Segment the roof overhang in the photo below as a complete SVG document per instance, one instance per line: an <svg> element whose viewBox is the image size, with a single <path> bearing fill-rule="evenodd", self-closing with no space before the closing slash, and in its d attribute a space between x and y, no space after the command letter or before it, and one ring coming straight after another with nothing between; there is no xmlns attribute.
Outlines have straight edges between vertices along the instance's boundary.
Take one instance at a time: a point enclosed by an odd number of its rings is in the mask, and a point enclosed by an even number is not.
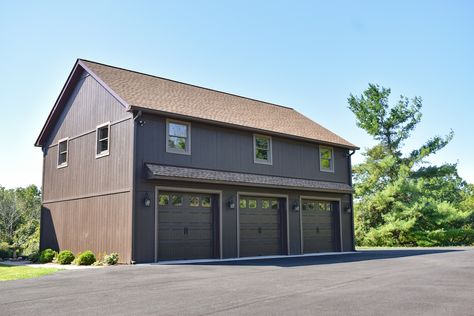
<svg viewBox="0 0 474 316"><path fill-rule="evenodd" d="M353 189L350 185L343 183L320 181L305 179L272 176L253 174L192 168L181 167L149 163L145 163L145 178L149 180L174 180L200 182L205 183L260 187L286 189L338 193L353 193Z"/></svg>

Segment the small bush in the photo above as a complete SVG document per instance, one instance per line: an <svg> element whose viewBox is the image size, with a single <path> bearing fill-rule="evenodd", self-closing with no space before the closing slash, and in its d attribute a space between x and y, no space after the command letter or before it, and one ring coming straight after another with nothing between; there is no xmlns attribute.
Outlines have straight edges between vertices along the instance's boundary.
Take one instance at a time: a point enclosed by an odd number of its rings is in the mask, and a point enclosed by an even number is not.
<svg viewBox="0 0 474 316"><path fill-rule="evenodd" d="M118 263L119 258L119 254L117 253L112 253L108 255L105 255L103 259L103 260L105 264L110 265L114 265Z"/></svg>
<svg viewBox="0 0 474 316"><path fill-rule="evenodd" d="M40 255L39 259L40 263L48 263L52 262L55 257L57 256L57 252L51 249L44 249L40 254Z"/></svg>
<svg viewBox="0 0 474 316"><path fill-rule="evenodd" d="M38 251L35 251L28 255L28 260L34 263L39 262L40 254Z"/></svg>
<svg viewBox="0 0 474 316"><path fill-rule="evenodd" d="M7 259L12 257L12 251L9 247L8 243L4 242L1 242L0 245L0 258L3 259Z"/></svg>
<svg viewBox="0 0 474 316"><path fill-rule="evenodd" d="M62 265L70 264L74 261L75 257L73 253L70 251L68 250L64 250L60 252L57 257L57 262Z"/></svg>
<svg viewBox="0 0 474 316"><path fill-rule="evenodd" d="M88 250L78 255L75 261L77 265L92 265L96 260L94 253L92 251Z"/></svg>

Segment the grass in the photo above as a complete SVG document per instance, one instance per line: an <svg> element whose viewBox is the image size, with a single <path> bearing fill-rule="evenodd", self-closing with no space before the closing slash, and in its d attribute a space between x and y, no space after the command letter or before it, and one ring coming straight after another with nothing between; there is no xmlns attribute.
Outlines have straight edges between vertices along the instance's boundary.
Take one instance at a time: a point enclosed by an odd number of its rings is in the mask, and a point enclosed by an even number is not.
<svg viewBox="0 0 474 316"><path fill-rule="evenodd" d="M34 278L54 273L60 270L56 268L36 268L25 266L16 266L0 264L0 281L6 281L13 280L30 278Z"/></svg>

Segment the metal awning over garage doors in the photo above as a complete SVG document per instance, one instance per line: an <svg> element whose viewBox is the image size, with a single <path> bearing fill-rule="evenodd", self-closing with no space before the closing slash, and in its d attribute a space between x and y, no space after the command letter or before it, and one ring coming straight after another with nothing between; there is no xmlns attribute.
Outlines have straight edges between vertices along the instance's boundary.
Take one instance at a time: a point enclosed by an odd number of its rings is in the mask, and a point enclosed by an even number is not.
<svg viewBox="0 0 474 316"><path fill-rule="evenodd" d="M287 225L287 215L286 198L245 194L239 196L238 206L239 242L239 257L265 256L288 254Z"/></svg>

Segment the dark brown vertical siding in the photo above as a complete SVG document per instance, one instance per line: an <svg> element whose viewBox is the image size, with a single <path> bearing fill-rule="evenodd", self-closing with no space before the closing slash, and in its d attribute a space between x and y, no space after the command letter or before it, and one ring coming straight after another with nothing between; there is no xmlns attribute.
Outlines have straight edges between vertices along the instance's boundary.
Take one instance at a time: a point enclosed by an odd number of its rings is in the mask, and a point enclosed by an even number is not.
<svg viewBox="0 0 474 316"><path fill-rule="evenodd" d="M52 203L43 204L42 216L43 227L47 228L42 233L42 248L68 249L75 253L91 250L97 255L105 253L118 252L120 256L120 262L130 263L131 238L130 240L131 228L130 222L131 213L129 208L131 195L127 193L123 193Z"/></svg>
<svg viewBox="0 0 474 316"><path fill-rule="evenodd" d="M132 169L130 168L132 160L132 138L133 132L132 115L92 77L84 74L72 93L57 123L48 139L44 161L43 198L41 247L56 247L60 250L67 249L77 252L89 249L97 253L119 252L121 262L130 262L131 258L132 200ZM96 126L111 121L109 155L96 159ZM57 169L57 140L70 137L68 152L68 167Z"/></svg>
<svg viewBox="0 0 474 316"><path fill-rule="evenodd" d="M68 167L57 169L57 146L49 147L45 161L45 170L44 193L43 198L45 202L59 199L74 198L97 194L110 193L117 191L130 190L131 185L130 152L129 148L131 145L130 132L130 123L128 120L110 126L110 142L109 155L99 158L95 158L96 148L96 136L95 132L73 139L69 141L69 150Z"/></svg>

